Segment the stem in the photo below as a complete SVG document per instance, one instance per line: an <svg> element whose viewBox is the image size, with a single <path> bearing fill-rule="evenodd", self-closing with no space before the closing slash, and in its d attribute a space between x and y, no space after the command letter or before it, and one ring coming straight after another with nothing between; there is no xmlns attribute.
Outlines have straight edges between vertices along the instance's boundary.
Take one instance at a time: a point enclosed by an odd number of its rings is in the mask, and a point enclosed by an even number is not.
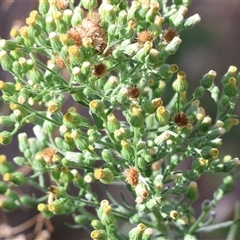
<svg viewBox="0 0 240 240"><path fill-rule="evenodd" d="M237 235L239 227L239 223L234 223L236 224L232 224L229 231L226 239L231 240L237 239ZM236 220L240 218L240 203L238 200L235 204L234 215L234 220Z"/></svg>

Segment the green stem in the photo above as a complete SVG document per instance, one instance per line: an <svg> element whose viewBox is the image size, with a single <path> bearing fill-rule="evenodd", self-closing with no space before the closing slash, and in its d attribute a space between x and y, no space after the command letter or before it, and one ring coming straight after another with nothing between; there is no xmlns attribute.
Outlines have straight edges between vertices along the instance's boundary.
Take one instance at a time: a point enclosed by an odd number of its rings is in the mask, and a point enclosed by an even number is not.
<svg viewBox="0 0 240 240"><path fill-rule="evenodd" d="M229 231L226 239L231 240L237 239L237 235L239 227L239 223L234 223L236 224L232 224ZM234 213L234 220L236 220L240 218L240 203L238 200L235 204Z"/></svg>

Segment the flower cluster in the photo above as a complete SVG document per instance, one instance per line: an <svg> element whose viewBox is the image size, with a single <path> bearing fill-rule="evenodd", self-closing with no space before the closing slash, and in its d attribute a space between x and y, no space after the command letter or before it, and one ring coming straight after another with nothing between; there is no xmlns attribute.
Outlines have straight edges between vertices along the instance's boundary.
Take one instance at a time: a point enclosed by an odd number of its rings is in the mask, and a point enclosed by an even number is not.
<svg viewBox="0 0 240 240"><path fill-rule="evenodd" d="M32 11L21 29L11 29L11 40L0 39L0 61L2 68L12 74L13 81L0 81L1 100L9 105L11 112L10 116L0 116L0 124L11 127L0 133L0 145L11 144L13 138L24 124L33 124L34 137L30 137L24 132L18 134L18 145L21 155L14 157L13 162L22 168L16 171L12 162L4 155L0 155L0 174L4 176L0 184L0 205L3 209L11 211L24 206L34 206L47 218L62 214L71 214L76 224L93 229L90 235L92 239L155 239L160 235L164 239L195 239L199 231L205 231L201 225L205 216L224 195L230 191L236 176L234 169L240 164L240 159L227 156L223 159L219 157L219 148L222 144L221 136L239 123L238 116L233 114L240 91L240 74L235 66L231 66L222 78L222 90L215 84L216 72L211 70L201 77L199 85L189 97L187 74L175 64L168 63L167 58L176 52L182 41L180 37L181 31L190 29L201 20L198 14L186 18L190 1L173 1L172 6L168 6L166 1L148 0L144 1L129 1L103 0L99 6L97 0L82 0L77 6L73 1L39 0L39 11ZM198 197L197 179L203 174L214 174L217 173L229 173L215 193L212 201L202 207L202 215L196 220L192 204ZM123 194L119 204L104 186L108 184L125 186L135 201L134 206L128 202ZM42 191L42 197L38 199L31 195L24 199L12 189L16 185L25 184L35 186ZM210 92L217 108L217 113L214 119L207 114L200 101L206 92ZM108 200L104 200L91 188L94 182L105 189ZM122 219L133 225L127 234L118 227L118 219ZM192 163L188 170L181 170L178 165L188 158ZM173 95L170 101L165 100L164 92L170 90L166 86L171 86ZM66 98L73 98L74 104L66 110L64 103ZM25 165L31 169L31 174L26 176L21 170ZM95 207L97 215L93 215L86 210L88 206ZM88 116L82 114L83 106L89 110ZM72 193L71 188L76 188L77 196ZM51 187L47 183L46 178L51 180Z"/></svg>

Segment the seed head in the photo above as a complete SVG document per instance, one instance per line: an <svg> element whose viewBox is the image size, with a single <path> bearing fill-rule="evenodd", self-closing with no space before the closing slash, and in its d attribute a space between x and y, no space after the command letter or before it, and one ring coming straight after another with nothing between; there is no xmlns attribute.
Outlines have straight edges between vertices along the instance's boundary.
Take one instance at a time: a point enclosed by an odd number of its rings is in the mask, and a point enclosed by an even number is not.
<svg viewBox="0 0 240 240"><path fill-rule="evenodd" d="M139 180L139 174L138 170L134 167L130 167L130 168L125 170L124 173L124 174L126 177L125 181L132 186L136 186L138 184Z"/></svg>

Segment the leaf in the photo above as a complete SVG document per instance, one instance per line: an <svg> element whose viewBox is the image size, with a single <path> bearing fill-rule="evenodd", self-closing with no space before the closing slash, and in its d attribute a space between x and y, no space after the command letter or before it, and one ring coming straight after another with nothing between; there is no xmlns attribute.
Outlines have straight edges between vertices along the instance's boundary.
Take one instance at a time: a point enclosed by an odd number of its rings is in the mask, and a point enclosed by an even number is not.
<svg viewBox="0 0 240 240"><path fill-rule="evenodd" d="M98 128L99 129L103 129L103 122L101 118L94 113L90 112L91 115L94 121L94 122Z"/></svg>
<svg viewBox="0 0 240 240"><path fill-rule="evenodd" d="M235 221L231 220L233 221L228 221L221 223L219 223L208 226L197 229L196 232L209 232L220 229L221 228L225 228L237 223L240 222L240 219L239 219Z"/></svg>

